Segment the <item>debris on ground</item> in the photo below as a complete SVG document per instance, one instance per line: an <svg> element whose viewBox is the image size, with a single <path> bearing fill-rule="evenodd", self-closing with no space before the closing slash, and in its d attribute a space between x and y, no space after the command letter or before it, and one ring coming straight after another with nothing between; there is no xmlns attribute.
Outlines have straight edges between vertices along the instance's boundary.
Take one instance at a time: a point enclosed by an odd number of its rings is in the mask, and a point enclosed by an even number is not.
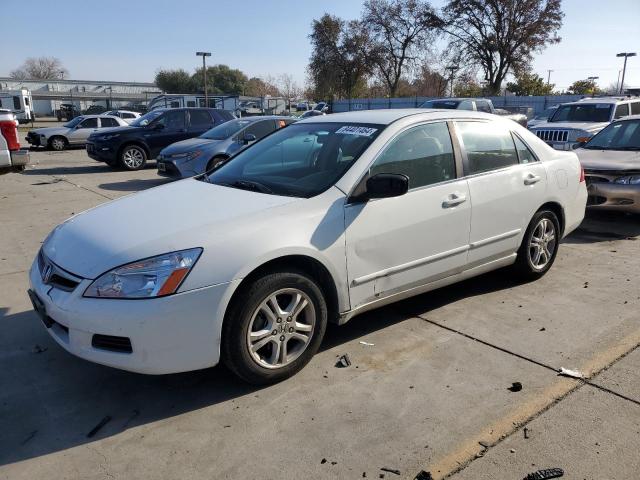
<svg viewBox="0 0 640 480"><path fill-rule="evenodd" d="M325 458L323 458L320 463L323 464L327 463L327 459Z"/></svg>
<svg viewBox="0 0 640 480"><path fill-rule="evenodd" d="M510 449L510 453L516 453L516 450L512 448Z"/></svg>
<svg viewBox="0 0 640 480"><path fill-rule="evenodd" d="M527 475L523 480L545 480L562 477L564 475L564 471L560 468L552 468L548 469L545 469L534 472Z"/></svg>
<svg viewBox="0 0 640 480"><path fill-rule="evenodd" d="M363 341L360 341L359 343L366 346L376 346L374 345L376 344L367 342Z"/></svg>
<svg viewBox="0 0 640 480"><path fill-rule="evenodd" d="M52 180L48 181L43 181L31 184L35 186L44 185L54 184L59 182L63 180L64 179L58 178L53 178Z"/></svg>
<svg viewBox="0 0 640 480"><path fill-rule="evenodd" d="M581 379L585 379L585 375L581 372L576 370L572 370L561 367L558 372L559 372L559 375L564 376Z"/></svg>
<svg viewBox="0 0 640 480"><path fill-rule="evenodd" d="M527 439L529 438L529 431L527 427L524 427L523 431L524 433L524 438Z"/></svg>
<svg viewBox="0 0 640 480"><path fill-rule="evenodd" d="M433 480L433 478L430 472L429 472L422 470L416 476L414 480Z"/></svg>
<svg viewBox="0 0 640 480"><path fill-rule="evenodd" d="M43 347L37 344L32 348L32 353L38 354L47 351L48 349L47 347Z"/></svg>
<svg viewBox="0 0 640 480"><path fill-rule="evenodd" d="M107 415L87 434L87 438L91 438L92 437L110 421L111 421L111 416Z"/></svg>
<svg viewBox="0 0 640 480"><path fill-rule="evenodd" d="M396 475L401 475L401 471L397 469L394 469L386 467L382 467L380 470L385 472L392 473Z"/></svg>
<svg viewBox="0 0 640 480"><path fill-rule="evenodd" d="M509 391L514 392L518 392L522 390L522 386L521 382L513 382L511 386L508 389Z"/></svg>
<svg viewBox="0 0 640 480"><path fill-rule="evenodd" d="M340 356L338 360L335 365L336 367L341 368L345 368L351 366L351 362L350 358L348 354L343 354L345 355Z"/></svg>
<svg viewBox="0 0 640 480"><path fill-rule="evenodd" d="M23 446L33 439L38 432L38 430L34 430L21 442L21 446Z"/></svg>
<svg viewBox="0 0 640 480"><path fill-rule="evenodd" d="M538 330L540 331L545 331L546 329L547 328L543 327Z"/></svg>
<svg viewBox="0 0 640 480"><path fill-rule="evenodd" d="M489 448L490 446L489 442L483 441L479 441L478 444L484 448Z"/></svg>
<svg viewBox="0 0 640 480"><path fill-rule="evenodd" d="M123 427L123 428L127 428L131 422L132 421L140 414L139 410L135 409L134 409L131 416L128 418Z"/></svg>

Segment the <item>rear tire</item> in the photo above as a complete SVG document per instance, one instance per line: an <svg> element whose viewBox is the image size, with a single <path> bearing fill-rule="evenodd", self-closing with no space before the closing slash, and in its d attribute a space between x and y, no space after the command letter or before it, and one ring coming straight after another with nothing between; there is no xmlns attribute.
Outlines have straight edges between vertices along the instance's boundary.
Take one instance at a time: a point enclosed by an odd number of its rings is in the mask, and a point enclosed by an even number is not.
<svg viewBox="0 0 640 480"><path fill-rule="evenodd" d="M539 210L534 216L529 224L524 236L518 252L516 261L513 267L516 273L522 278L528 280L534 280L540 278L550 269L554 262L557 254L560 240L560 228L558 219L555 213L549 210Z"/></svg>
<svg viewBox="0 0 640 480"><path fill-rule="evenodd" d="M55 151L62 151L66 149L68 145L68 144L67 140L63 137L59 136L54 136L48 141L49 148Z"/></svg>
<svg viewBox="0 0 640 480"><path fill-rule="evenodd" d="M146 165L147 157L145 149L138 145L128 145L123 148L119 156L119 162L121 167L126 170L133 171L142 169Z"/></svg>
<svg viewBox="0 0 640 480"><path fill-rule="evenodd" d="M328 314L325 300L319 285L304 273L296 271L279 271L267 273L253 282L236 295L225 316L222 332L221 353L224 364L239 377L248 382L257 385L274 383L292 376L304 367L318 350L325 332Z"/></svg>

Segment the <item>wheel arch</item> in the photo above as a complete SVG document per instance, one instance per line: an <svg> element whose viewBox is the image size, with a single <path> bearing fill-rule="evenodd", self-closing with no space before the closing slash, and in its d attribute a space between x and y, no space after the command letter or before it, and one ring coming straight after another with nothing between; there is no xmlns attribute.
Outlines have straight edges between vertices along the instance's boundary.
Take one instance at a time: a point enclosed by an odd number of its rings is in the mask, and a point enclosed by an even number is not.
<svg viewBox="0 0 640 480"><path fill-rule="evenodd" d="M543 204L537 211L548 210L552 211L557 216L560 226L560 233L559 237L562 238L564 234L565 224L565 213L563 208L561 204L555 201L550 201Z"/></svg>
<svg viewBox="0 0 640 480"><path fill-rule="evenodd" d="M337 323L339 318L340 310L340 303L337 284L329 269L323 262L312 256L304 254L290 254L271 259L253 268L242 280L237 286L231 296L225 310L225 319L229 308L245 288L258 278L269 272L278 271L282 271L288 269L299 271L308 275L317 282L322 291L327 302L328 316L328 320L333 323Z"/></svg>
<svg viewBox="0 0 640 480"><path fill-rule="evenodd" d="M210 157L205 166L205 171L206 171L210 170L212 162L217 158L226 160L230 158L230 155L226 153L222 152L217 152Z"/></svg>
<svg viewBox="0 0 640 480"><path fill-rule="evenodd" d="M57 138L61 138L64 142L66 146L69 146L69 141L67 137L65 135L61 134L54 134L47 138L47 145L50 147L53 140Z"/></svg>

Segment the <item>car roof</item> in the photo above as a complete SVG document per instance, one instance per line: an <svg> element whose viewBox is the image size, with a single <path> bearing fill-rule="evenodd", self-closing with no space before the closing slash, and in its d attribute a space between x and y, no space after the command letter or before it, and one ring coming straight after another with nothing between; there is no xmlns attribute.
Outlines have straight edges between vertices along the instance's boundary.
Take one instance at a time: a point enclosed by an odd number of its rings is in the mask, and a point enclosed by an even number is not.
<svg viewBox="0 0 640 480"><path fill-rule="evenodd" d="M453 118L475 118L492 119L501 118L488 113L465 110L437 109L430 109L412 108L410 109L390 109L370 110L354 111L318 116L309 117L301 120L297 123L326 123L333 122L382 124L387 125L403 118L414 115L422 115L428 120L433 120Z"/></svg>
<svg viewBox="0 0 640 480"><path fill-rule="evenodd" d="M277 120L292 119L296 119L296 117L287 116L269 115L263 116L259 115L253 116L254 115L251 116L241 117L233 120L251 121L268 120Z"/></svg>
<svg viewBox="0 0 640 480"><path fill-rule="evenodd" d="M631 98L619 97L589 97L585 98L572 102L565 103L562 105L586 104L596 104L601 103L599 104L605 103L616 104L631 100Z"/></svg>

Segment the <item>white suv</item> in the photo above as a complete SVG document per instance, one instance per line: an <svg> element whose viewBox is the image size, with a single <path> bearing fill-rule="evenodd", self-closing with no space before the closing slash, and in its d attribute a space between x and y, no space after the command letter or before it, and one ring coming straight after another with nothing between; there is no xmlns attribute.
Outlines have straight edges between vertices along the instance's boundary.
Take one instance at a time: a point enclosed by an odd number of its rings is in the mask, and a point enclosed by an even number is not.
<svg viewBox="0 0 640 480"><path fill-rule="evenodd" d="M12 169L22 169L29 163L30 155L28 150L21 150L19 141L17 128L18 122L15 115L10 110L0 110L0 172Z"/></svg>
<svg viewBox="0 0 640 480"><path fill-rule="evenodd" d="M602 97L600 98L586 98L578 101L560 105L547 122L538 124L530 130L552 147L561 150L571 150L576 148L605 127L614 120L633 114L640 114L640 98L610 97Z"/></svg>

